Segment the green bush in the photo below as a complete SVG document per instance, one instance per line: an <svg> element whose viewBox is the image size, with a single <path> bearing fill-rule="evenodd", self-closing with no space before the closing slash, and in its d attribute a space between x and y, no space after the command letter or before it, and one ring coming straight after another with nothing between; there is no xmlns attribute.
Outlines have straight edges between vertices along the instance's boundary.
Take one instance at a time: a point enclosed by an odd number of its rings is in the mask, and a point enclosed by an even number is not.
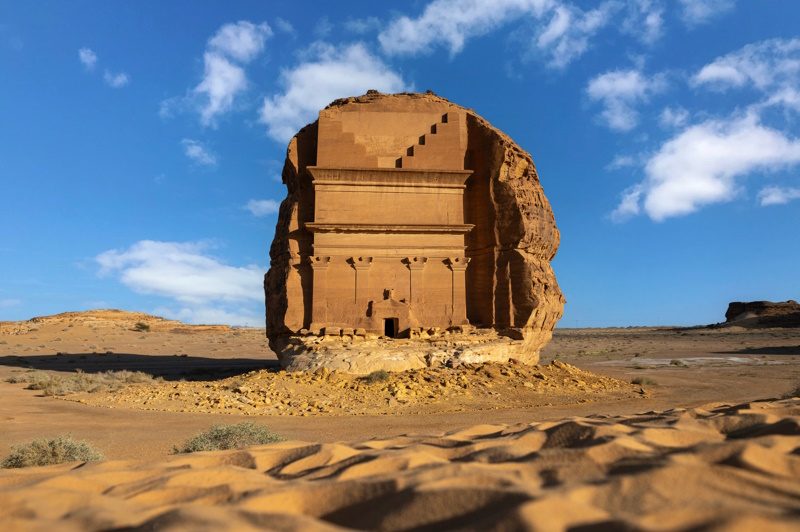
<svg viewBox="0 0 800 532"><path fill-rule="evenodd" d="M377 370L363 377L364 382L368 384L373 384L379 382L384 382L388 381L390 377L390 373L385 370Z"/></svg>
<svg viewBox="0 0 800 532"><path fill-rule="evenodd" d="M106 458L87 442L74 440L71 434L66 434L53 439L42 438L23 444L12 446L12 454L0 462L0 468L18 468L49 465L79 461L83 462L103 460Z"/></svg>
<svg viewBox="0 0 800 532"><path fill-rule="evenodd" d="M181 448L174 446L172 454L179 454L206 451L241 449L246 447L283 441L286 439L270 431L269 427L257 425L251 422L244 422L234 425L213 425L210 430L199 434L185 442Z"/></svg>
<svg viewBox="0 0 800 532"><path fill-rule="evenodd" d="M148 332L150 331L150 327L149 325L142 322L137 322L134 327L134 330L142 332Z"/></svg>
<svg viewBox="0 0 800 532"><path fill-rule="evenodd" d="M634 378L631 382L632 384L641 385L649 385L656 386L658 385L657 381L654 380L646 377L636 377L638 378Z"/></svg>
<svg viewBox="0 0 800 532"><path fill-rule="evenodd" d="M36 390L41 390L45 396L60 396L82 392L116 391L128 385L143 383L152 384L163 381L161 377L156 378L143 372L126 370L101 372L96 374L86 374L79 370L75 374L59 375L36 370L31 370L26 373L8 378L6 382L17 383L29 383L27 389Z"/></svg>

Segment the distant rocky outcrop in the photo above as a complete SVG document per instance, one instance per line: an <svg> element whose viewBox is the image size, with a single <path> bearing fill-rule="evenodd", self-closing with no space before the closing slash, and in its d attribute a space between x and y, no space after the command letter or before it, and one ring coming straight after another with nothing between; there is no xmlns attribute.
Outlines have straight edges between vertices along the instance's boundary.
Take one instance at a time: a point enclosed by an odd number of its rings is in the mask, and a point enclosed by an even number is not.
<svg viewBox="0 0 800 532"><path fill-rule="evenodd" d="M758 301L750 302L731 302L725 315L726 319L725 325L757 328L765 328L776 327L781 328L800 327L800 304L796 301L790 300L785 302Z"/></svg>

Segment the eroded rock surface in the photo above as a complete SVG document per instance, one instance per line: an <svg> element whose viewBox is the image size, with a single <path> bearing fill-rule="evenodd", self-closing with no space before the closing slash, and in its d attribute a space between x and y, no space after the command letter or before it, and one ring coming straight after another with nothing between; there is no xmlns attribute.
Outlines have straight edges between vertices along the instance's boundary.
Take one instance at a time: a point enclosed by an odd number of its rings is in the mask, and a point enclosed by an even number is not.
<svg viewBox="0 0 800 532"><path fill-rule="evenodd" d="M783 302L758 301L750 302L731 302L725 315L726 319L725 325L768 328L773 327L800 327L800 304L793 300Z"/></svg>
<svg viewBox="0 0 800 532"><path fill-rule="evenodd" d="M371 91L363 96L335 101L290 141L282 178L289 192L281 207L271 251L271 267L265 277L267 336L284 366L291 369L293 357L326 356L300 337L334 331L352 337L359 328L375 336L417 338L426 330L474 326L511 339L508 357L536 364L539 350L549 341L565 301L549 263L558 249L560 236L530 155L474 112L432 94L381 94ZM419 341L409 352L429 347Z"/></svg>

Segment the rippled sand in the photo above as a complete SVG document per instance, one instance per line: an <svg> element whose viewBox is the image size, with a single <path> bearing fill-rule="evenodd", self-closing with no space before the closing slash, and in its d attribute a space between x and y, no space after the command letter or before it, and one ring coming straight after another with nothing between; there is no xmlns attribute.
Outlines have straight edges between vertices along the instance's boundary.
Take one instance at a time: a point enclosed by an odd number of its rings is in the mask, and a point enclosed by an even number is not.
<svg viewBox="0 0 800 532"><path fill-rule="evenodd" d="M555 422L511 425L482 425L433 437L377 438L353 444L321 444L292 441L243 450L182 455L158 460L81 463L0 472L0 530L104 530L120 528L138 530L340 530L344 528L383 530L497 529L502 530L796 530L800 523L800 399L730 405L715 404L632 416L571 418Z"/></svg>

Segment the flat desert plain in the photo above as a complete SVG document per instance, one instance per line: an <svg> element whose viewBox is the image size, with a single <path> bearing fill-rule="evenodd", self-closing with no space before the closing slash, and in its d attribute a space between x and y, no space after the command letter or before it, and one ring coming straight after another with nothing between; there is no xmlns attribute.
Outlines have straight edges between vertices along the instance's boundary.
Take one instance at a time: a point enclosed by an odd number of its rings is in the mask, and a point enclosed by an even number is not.
<svg viewBox="0 0 800 532"><path fill-rule="evenodd" d="M107 461L0 470L0 528L4 530L434 530L457 529L538 530L800 530L800 401L794 397L800 384L800 328L687 328L557 329L538 366L484 364L366 377L322 371L311 374L283 373L266 344L263 329L193 326L123 311L95 311L0 323L0 457L10 454L12 445L69 433L103 451ZM172 448L215 424L231 424L243 421L265 424L288 441L240 450L171 455ZM125 383L103 380L106 372L142 372L151 376ZM28 390L31 381L48 385Z"/></svg>

